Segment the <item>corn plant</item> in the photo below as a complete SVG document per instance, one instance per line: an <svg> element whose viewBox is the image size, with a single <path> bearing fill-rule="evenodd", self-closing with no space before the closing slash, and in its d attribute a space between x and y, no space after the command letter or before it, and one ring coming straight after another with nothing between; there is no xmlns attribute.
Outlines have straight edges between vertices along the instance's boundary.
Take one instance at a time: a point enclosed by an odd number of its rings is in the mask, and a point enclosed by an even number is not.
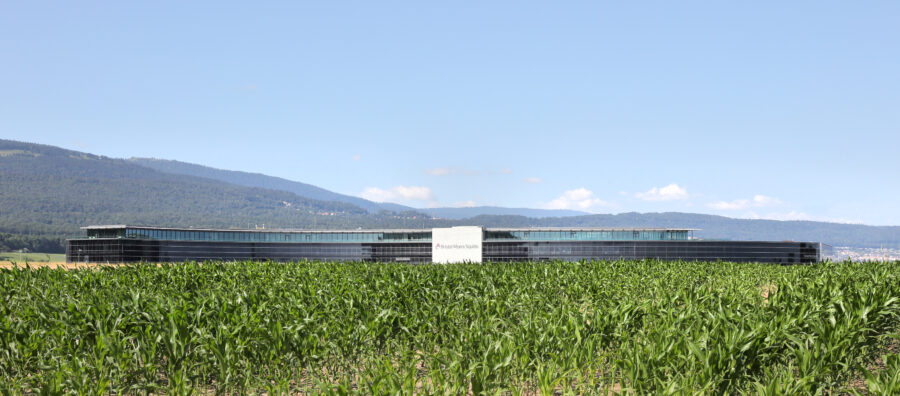
<svg viewBox="0 0 900 396"><path fill-rule="evenodd" d="M880 350L884 337L900 329L900 265L896 263L830 263L802 266L718 262L638 261L529 262L446 265L413 265L382 263L299 262L192 262L69 270L21 267L0 270L0 390L5 394L211 393L326 394L802 394L853 392L849 383L863 381L872 393L897 393L897 354ZM873 356L883 356L884 370L862 370Z"/></svg>

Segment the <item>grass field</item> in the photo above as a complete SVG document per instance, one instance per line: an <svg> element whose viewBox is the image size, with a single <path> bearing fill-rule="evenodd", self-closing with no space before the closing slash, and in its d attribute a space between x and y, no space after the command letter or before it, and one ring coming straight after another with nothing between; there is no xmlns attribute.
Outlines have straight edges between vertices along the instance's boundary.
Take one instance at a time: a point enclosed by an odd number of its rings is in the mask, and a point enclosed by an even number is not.
<svg viewBox="0 0 900 396"><path fill-rule="evenodd" d="M26 262L32 263L43 262L65 262L65 254L45 253L27 253L5 252L0 252L0 262L12 262L24 264Z"/></svg>
<svg viewBox="0 0 900 396"><path fill-rule="evenodd" d="M643 261L600 261L453 265L420 265L345 263L188 263L71 269L0 269L0 388L16 393L199 393L450 394L781 394L852 393L895 394L900 391L900 263L833 263L807 266Z"/></svg>

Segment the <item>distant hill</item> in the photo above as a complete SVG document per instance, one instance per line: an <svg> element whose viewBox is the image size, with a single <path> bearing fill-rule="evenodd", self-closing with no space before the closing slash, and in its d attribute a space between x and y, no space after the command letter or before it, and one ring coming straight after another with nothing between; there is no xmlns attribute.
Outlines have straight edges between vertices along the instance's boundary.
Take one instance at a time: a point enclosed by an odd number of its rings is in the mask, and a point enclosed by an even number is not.
<svg viewBox="0 0 900 396"><path fill-rule="evenodd" d="M695 237L709 239L754 240L774 240L813 241L822 242L836 246L900 248L900 226L876 226L808 221L790 221L737 219L713 215L675 212L657 213L632 213L602 214L556 218L535 219L518 216L479 216L465 220L465 222L495 226L520 227L532 226L539 227L650 227L695 228L700 230L694 232Z"/></svg>
<svg viewBox="0 0 900 396"><path fill-rule="evenodd" d="M227 182L238 185L285 191L316 200L346 202L363 208L374 214L381 210L400 212L413 210L444 219L463 219L481 215L514 215L539 218L587 215L590 213L571 210L555 210L488 206L453 208L433 208L417 209L393 203L378 203L361 198L337 193L309 184L256 173L219 169L180 161L149 158L132 157L126 160L132 163L151 168L162 172L200 177Z"/></svg>
<svg viewBox="0 0 900 396"><path fill-rule="evenodd" d="M60 238L82 235L78 227L93 224L133 224L211 227L251 227L264 224L268 227L305 228L380 226L387 224L403 225L405 217L420 219L427 216L419 213L372 215L362 208L348 203L310 199L285 191L242 186L205 178L161 172L123 160L63 149L51 146L0 140L0 248L45 248L50 241L61 247Z"/></svg>
<svg viewBox="0 0 900 396"><path fill-rule="evenodd" d="M534 209L484 208L442 208L433 210L434 215L446 219L431 219L432 215L413 210L371 212L365 208L347 202L312 199L280 188L296 188L301 184L267 176L235 172L225 176L211 168L215 177L205 177L162 171L138 164L133 160L116 159L44 145L0 140L0 251L25 248L33 251L56 252L64 250L64 238L82 235L78 227L95 224L124 224L193 227L251 227L264 224L269 228L424 228L460 225L479 225L493 227L647 227L700 228L694 236L711 239L820 241L837 246L900 248L900 226L873 226L802 221L748 220L709 215L685 213L637 213L582 215L575 213L567 217L542 217L550 212ZM222 181L227 176L236 178L241 174L250 176L243 183L261 183L264 179L274 183L267 188ZM332 193L314 186L305 185L313 191ZM464 220L452 217L475 215ZM557 216L571 213L553 212Z"/></svg>
<svg viewBox="0 0 900 396"><path fill-rule="evenodd" d="M477 206L475 207L464 207L454 208L450 207L440 208L430 208L418 209L416 210L439 218L448 219L464 219L484 215L503 215L522 216L534 218L579 216L590 215L586 212L570 210L548 209L512 208L489 206Z"/></svg>
<svg viewBox="0 0 900 396"><path fill-rule="evenodd" d="M391 203L377 203L357 197L340 194L312 185L257 173L253 173L218 169L201 165L178 161L149 158L133 158L126 159L129 162L167 173L194 176L221 181L242 186L279 190L290 192L300 196L316 200L344 202L363 208L370 212L375 213L381 210L386 210L398 212L413 210L413 208Z"/></svg>

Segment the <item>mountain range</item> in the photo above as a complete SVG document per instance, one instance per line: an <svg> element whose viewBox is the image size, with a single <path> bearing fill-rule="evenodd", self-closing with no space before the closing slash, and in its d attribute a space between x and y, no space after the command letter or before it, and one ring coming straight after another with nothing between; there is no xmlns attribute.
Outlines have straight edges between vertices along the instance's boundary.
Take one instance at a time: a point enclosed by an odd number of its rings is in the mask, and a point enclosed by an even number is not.
<svg viewBox="0 0 900 396"><path fill-rule="evenodd" d="M0 251L26 248L34 251L57 252L64 250L64 239L81 235L79 227L94 224L133 224L166 226L242 228L264 226L268 228L421 228L458 225L477 225L501 227L652 227L697 228L695 236L709 239L798 240L819 241L838 246L900 248L900 227L845 224L805 221L752 220L691 213L647 213L591 214L574 211L489 207L418 209L390 203L378 203L329 191L313 185L260 174L217 169L183 162L146 158L118 159L43 145L0 139Z"/></svg>
<svg viewBox="0 0 900 396"><path fill-rule="evenodd" d="M513 215L540 218L586 215L590 213L580 211L551 209L510 208L491 206L430 208L418 209L393 203L380 203L353 196L336 193L313 185L261 174L218 169L196 164L164 159L131 157L127 161L167 173L192 176L216 180L242 186L287 191L308 198L326 201L336 201L352 204L365 209L371 213L376 213L382 210L399 212L406 211L418 211L433 217L458 220L481 215Z"/></svg>
<svg viewBox="0 0 900 396"><path fill-rule="evenodd" d="M399 211L415 210L413 208L391 203L377 203L362 198L340 194L312 185L257 173L223 170L195 164L178 161L150 158L128 158L128 162L171 174L186 175L215 180L246 187L253 187L290 192L303 197L324 201L332 201L348 203L364 209L372 213L376 213L382 210Z"/></svg>

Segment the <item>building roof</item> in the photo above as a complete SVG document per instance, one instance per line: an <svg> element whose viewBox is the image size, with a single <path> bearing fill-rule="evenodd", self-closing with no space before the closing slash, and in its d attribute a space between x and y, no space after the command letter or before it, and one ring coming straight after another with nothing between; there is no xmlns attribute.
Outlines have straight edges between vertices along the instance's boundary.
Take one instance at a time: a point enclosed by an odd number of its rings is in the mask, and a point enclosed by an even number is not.
<svg viewBox="0 0 900 396"><path fill-rule="evenodd" d="M82 227L80 228L86 230L111 229L136 228L139 229L164 230L191 231L235 232L282 232L325 233L350 232L364 232L368 233L387 232L430 232L432 228L420 229L286 229L276 228L254 229L224 228L186 227L167 227L149 226L127 225L95 225Z"/></svg>
<svg viewBox="0 0 900 396"><path fill-rule="evenodd" d="M269 229L200 228L186 227L168 227L125 225L93 225L81 227L81 229L90 230L135 228L159 230L178 230L228 232L292 232L315 233L358 232L372 233L383 232L399 233L408 232L430 232L433 228L407 229L281 229L277 228ZM501 227L482 227L485 231L502 232L515 232L528 231L532 232L551 231L695 231L700 229L690 228L665 228L643 227L523 227L513 227L509 228ZM433 227L437 228L448 228L446 227Z"/></svg>
<svg viewBox="0 0 900 396"><path fill-rule="evenodd" d="M688 228L665 228L643 227L536 227L514 228L507 228L485 227L485 230L490 231L695 231L700 229Z"/></svg>

